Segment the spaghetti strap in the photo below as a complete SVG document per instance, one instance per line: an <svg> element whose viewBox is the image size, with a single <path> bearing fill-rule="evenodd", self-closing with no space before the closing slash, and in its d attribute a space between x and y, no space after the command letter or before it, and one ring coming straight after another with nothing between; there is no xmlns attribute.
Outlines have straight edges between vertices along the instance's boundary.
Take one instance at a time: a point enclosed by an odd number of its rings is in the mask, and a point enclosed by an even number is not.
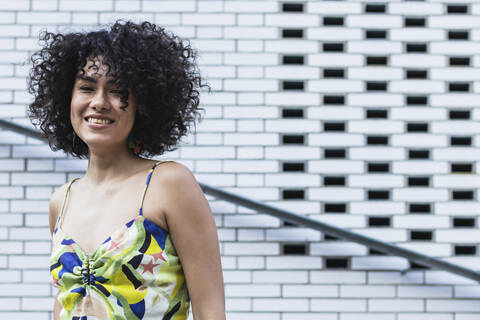
<svg viewBox="0 0 480 320"><path fill-rule="evenodd" d="M57 219L56 226L61 226L61 222L63 221L63 217L64 209L66 202L67 197L71 186L73 182L80 178L77 178L79 177L72 179L67 186L62 204L61 210L59 215Z"/></svg>
<svg viewBox="0 0 480 320"><path fill-rule="evenodd" d="M151 177L156 166L163 162L167 162L165 161L157 161L150 170L148 174L146 182L141 198L140 206L139 211L139 215L143 215L143 211L142 213L144 199Z"/></svg>

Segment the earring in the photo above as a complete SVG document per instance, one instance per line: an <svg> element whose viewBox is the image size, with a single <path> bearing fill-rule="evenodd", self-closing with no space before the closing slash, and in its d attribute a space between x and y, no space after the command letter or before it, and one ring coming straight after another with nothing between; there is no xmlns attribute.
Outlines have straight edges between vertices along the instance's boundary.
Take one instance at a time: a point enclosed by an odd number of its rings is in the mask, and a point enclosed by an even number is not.
<svg viewBox="0 0 480 320"><path fill-rule="evenodd" d="M135 141L135 145L133 150L135 154L139 154L142 148L142 140L140 139L136 139Z"/></svg>
<svg viewBox="0 0 480 320"><path fill-rule="evenodd" d="M130 133L128 139L128 148L132 150L134 154L138 154L141 152L142 146L142 139L136 138L136 139L134 138L132 133Z"/></svg>
<svg viewBox="0 0 480 320"><path fill-rule="evenodd" d="M75 141L76 135L74 130L73 132L72 145L72 149L76 148L75 147Z"/></svg>

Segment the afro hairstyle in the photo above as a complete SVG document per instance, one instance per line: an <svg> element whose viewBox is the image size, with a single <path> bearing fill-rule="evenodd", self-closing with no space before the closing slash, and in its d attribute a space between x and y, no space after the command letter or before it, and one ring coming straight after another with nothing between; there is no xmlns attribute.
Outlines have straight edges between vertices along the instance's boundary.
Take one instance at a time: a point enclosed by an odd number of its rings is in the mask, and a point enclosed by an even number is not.
<svg viewBox="0 0 480 320"><path fill-rule="evenodd" d="M128 107L129 89L136 102L135 122L129 137L142 140L142 149L138 155L149 157L162 154L166 151L175 150L180 139L187 134L191 124L201 117L199 103L200 88L207 87L210 92L210 85L203 83L196 62L197 52L186 42L163 28L148 22L136 23L129 21L117 20L114 24L101 30L88 32L56 33L42 31L39 36L43 44L42 48L31 55L32 66L28 79L28 92L34 96L34 100L28 107L28 115L33 124L39 128L48 141L50 148L55 151L61 150L78 158L88 158L89 148L79 137L72 143L75 135L70 119L70 104L76 75L83 70L88 61L92 61L103 56L102 63L108 67L107 75L112 75L115 85L121 94L122 109Z"/></svg>

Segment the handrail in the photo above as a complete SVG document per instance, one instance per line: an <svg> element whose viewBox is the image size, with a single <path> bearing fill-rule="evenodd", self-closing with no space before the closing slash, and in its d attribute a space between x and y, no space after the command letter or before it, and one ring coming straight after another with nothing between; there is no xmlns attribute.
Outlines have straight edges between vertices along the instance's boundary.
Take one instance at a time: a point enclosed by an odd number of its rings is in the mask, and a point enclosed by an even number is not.
<svg viewBox="0 0 480 320"><path fill-rule="evenodd" d="M46 141L46 139L39 131L26 127L17 124L3 119L0 119L0 127L4 128L8 130L28 136L34 138L40 139Z"/></svg>
<svg viewBox="0 0 480 320"><path fill-rule="evenodd" d="M408 249L342 228L316 220L306 216L299 215L290 211L279 208L269 205L199 182L200 186L205 193L221 199L253 210L259 212L263 212L289 222L311 228L325 233L329 235L358 243L387 254L399 256L403 257L409 260L425 266L450 272L480 282L480 273L474 270L442 260L425 255L412 250ZM0 127L2 127L15 132L46 141L42 134L35 130L10 122L6 120L0 119Z"/></svg>
<svg viewBox="0 0 480 320"><path fill-rule="evenodd" d="M422 254L412 250L408 249L354 232L325 223L305 216L299 215L290 211L275 207L238 195L210 186L200 183L200 185L204 192L222 199L250 209L268 214L295 224L302 225L325 233L332 236L355 242L388 254L400 256L422 265L447 271L478 281L480 281L480 273L462 266L458 265Z"/></svg>

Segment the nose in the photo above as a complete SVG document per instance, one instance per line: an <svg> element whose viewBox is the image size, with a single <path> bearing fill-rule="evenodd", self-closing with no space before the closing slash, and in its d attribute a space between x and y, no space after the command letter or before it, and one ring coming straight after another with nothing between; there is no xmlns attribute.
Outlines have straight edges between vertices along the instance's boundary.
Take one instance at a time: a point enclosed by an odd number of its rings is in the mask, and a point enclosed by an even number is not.
<svg viewBox="0 0 480 320"><path fill-rule="evenodd" d="M90 105L93 109L98 110L105 109L103 110L108 110L110 109L110 105L108 101L108 99L106 99L104 90L97 90L90 103Z"/></svg>

